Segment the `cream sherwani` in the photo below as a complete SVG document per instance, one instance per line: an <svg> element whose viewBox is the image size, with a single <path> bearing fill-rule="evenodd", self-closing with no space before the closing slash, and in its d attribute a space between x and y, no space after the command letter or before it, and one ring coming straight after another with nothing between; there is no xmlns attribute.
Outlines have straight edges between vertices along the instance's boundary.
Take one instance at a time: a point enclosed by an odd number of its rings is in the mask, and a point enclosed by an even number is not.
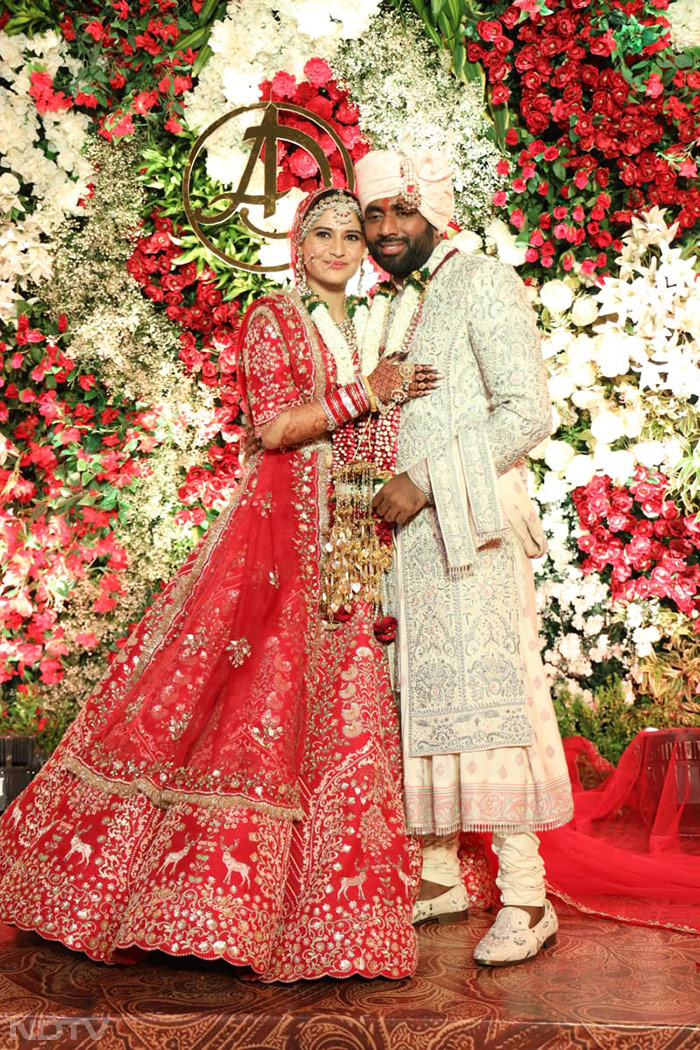
<svg viewBox="0 0 700 1050"><path fill-rule="evenodd" d="M491 259L451 252L449 242L440 242L428 263L432 271L445 259L429 286L410 350L410 360L432 364L447 377L436 392L403 406L396 471L418 470L431 487L435 503L398 530L389 591L398 622L397 667L401 701L407 816L411 830L446 835L458 830L495 830L505 835L558 826L571 818L571 792L561 742L539 655L532 572L524 548L535 515L515 465L550 431L550 401L534 318L522 283L513 269Z"/></svg>

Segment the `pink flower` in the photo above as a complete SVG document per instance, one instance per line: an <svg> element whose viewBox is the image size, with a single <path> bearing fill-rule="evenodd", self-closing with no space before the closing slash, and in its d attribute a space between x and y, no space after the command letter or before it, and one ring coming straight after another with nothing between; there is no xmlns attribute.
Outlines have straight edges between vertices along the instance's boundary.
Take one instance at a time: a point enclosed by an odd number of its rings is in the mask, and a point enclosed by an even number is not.
<svg viewBox="0 0 700 1050"><path fill-rule="evenodd" d="M297 86L296 79L292 74L280 71L274 77L271 84L273 94L281 98L292 98L296 91Z"/></svg>
<svg viewBox="0 0 700 1050"><path fill-rule="evenodd" d="M289 167L293 173L301 178L309 178L317 174L318 170L318 166L317 162L313 156L302 149L297 149L291 157L289 163Z"/></svg>
<svg viewBox="0 0 700 1050"><path fill-rule="evenodd" d="M97 638L94 632L83 632L76 634L75 639L76 643L88 649L94 649L98 644Z"/></svg>
<svg viewBox="0 0 700 1050"><path fill-rule="evenodd" d="M501 207L505 206L507 200L507 196L505 192L501 190L494 193L492 198L493 202L497 207Z"/></svg>
<svg viewBox="0 0 700 1050"><path fill-rule="evenodd" d="M646 86L645 95L651 98L656 98L662 94L664 90L664 86L660 76L658 73L652 73L645 82Z"/></svg>
<svg viewBox="0 0 700 1050"><path fill-rule="evenodd" d="M328 62L324 58L314 57L307 62L304 67L304 72L307 78L316 88L324 85L332 78L332 71ZM273 79L273 91L275 83Z"/></svg>

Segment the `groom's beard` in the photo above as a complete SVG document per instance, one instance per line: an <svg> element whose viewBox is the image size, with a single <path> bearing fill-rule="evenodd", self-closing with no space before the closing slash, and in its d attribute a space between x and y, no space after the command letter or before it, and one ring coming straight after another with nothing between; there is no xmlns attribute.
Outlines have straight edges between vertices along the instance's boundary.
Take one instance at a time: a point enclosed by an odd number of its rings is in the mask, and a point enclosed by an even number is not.
<svg viewBox="0 0 700 1050"><path fill-rule="evenodd" d="M402 235L397 235L386 237L379 237L373 242L368 242L368 248L374 260L386 271L393 276L401 280L407 277L415 270L422 268L429 258L435 246L435 229L427 222L425 232L412 238ZM400 242L405 245L404 250L396 254L384 254L382 246L388 244L396 244Z"/></svg>

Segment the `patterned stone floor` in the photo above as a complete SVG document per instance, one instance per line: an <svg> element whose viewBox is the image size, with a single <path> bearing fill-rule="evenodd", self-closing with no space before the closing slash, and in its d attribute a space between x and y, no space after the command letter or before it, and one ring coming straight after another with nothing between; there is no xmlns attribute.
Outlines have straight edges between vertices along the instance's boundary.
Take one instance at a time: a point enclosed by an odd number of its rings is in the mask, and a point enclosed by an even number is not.
<svg viewBox="0 0 700 1050"><path fill-rule="evenodd" d="M52 1047L75 1050L98 1046L100 1050L585 1050L700 1050L700 938L667 930L645 929L582 916L559 904L561 927L557 945L527 965L492 971L474 967L470 951L492 918L475 912L468 923L453 926L425 925L420 930L420 967L412 981L321 981L307 984L261 986L226 966L157 956L142 965L106 968L32 935L0 927L0 1050Z"/></svg>

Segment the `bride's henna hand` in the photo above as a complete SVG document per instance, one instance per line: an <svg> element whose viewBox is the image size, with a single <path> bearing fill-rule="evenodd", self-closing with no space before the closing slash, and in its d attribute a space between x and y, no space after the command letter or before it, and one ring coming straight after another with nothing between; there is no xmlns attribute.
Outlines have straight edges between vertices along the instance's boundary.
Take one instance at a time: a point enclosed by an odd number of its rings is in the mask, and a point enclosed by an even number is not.
<svg viewBox="0 0 700 1050"><path fill-rule="evenodd" d="M309 403L285 409L275 420L262 430L262 441L266 449L279 449L283 451L288 448L297 446L305 442L319 437L328 431L328 420L322 407L318 401Z"/></svg>
<svg viewBox="0 0 700 1050"><path fill-rule="evenodd" d="M396 354L382 359L374 370L369 374L368 379L374 393L379 400L385 404L392 402L395 391L404 391L404 382L399 370L400 366L404 359L402 355ZM416 364L413 378L406 393L408 399L425 396L437 387L442 378L433 366L425 364Z"/></svg>

